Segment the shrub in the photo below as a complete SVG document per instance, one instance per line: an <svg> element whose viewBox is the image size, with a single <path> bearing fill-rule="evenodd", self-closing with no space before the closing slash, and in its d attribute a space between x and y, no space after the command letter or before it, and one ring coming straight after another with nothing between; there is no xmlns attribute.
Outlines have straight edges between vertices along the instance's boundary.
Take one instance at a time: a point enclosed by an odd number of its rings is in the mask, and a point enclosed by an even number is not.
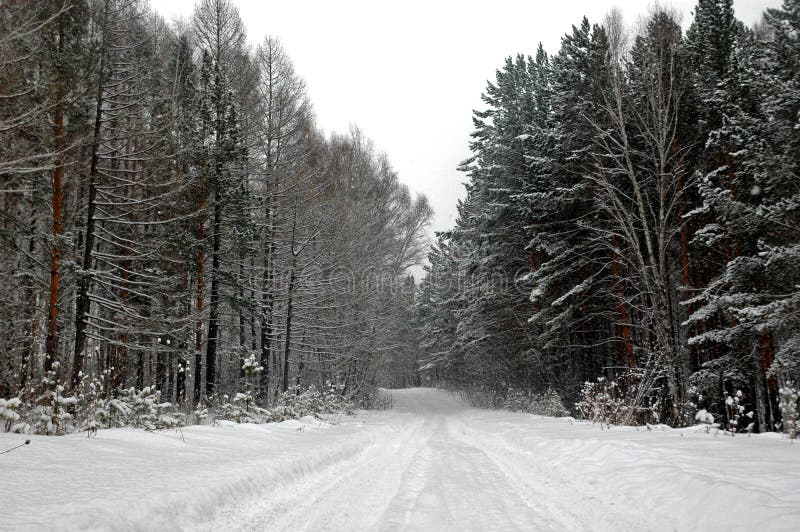
<svg viewBox="0 0 800 532"><path fill-rule="evenodd" d="M150 387L121 389L116 397L107 397L107 373L94 378L83 380L72 395L65 395L65 387L54 380L45 380L45 391L33 404L27 403L20 398L0 399L0 427L7 431L53 435L60 435L81 431L92 437L101 428L126 427L140 428L148 431L177 428L186 424L186 417L174 404L160 401L160 392ZM228 420L238 423L266 423L300 418L306 416L322 416L332 414L352 414L355 408L352 402L342 395L344 385L327 382L321 389L311 386L305 389L295 386L280 395L271 410L256 406L252 392L235 393L232 397L223 395L213 399L211 403L201 402L192 414L192 421L202 425L208 418ZM377 394L373 403L386 405L391 400L390 396Z"/></svg>
<svg viewBox="0 0 800 532"><path fill-rule="evenodd" d="M224 402L215 409L214 414L215 418L231 421L238 423L263 423L269 420L269 411L255 406L252 394L248 393L236 393L231 400L226 394L223 397Z"/></svg>
<svg viewBox="0 0 800 532"><path fill-rule="evenodd" d="M582 400L575 404L577 410L582 418L607 426L615 424L634 425L646 424L660 422L658 413L660 405L657 400L640 397L639 390L639 385L634 378L628 375L628 383L625 390L614 380L599 377L596 382L586 381L581 390Z"/></svg>
<svg viewBox="0 0 800 532"><path fill-rule="evenodd" d="M570 415L569 411L564 405L558 393L550 389L541 394L526 392L509 387L505 389L505 393L501 394L486 387L461 390L457 393L466 402L472 406L482 408L502 409L517 412L522 412L551 417L565 417Z"/></svg>
<svg viewBox="0 0 800 532"><path fill-rule="evenodd" d="M372 410L386 410L394 408L394 399L391 394L379 388L374 388L373 390L365 394L360 401L360 406L365 409Z"/></svg>
<svg viewBox="0 0 800 532"><path fill-rule="evenodd" d="M9 399L0 399L0 424L2 424L6 432L11 432L13 426L14 428L20 419L19 408L22 404L22 400L17 397Z"/></svg>
<svg viewBox="0 0 800 532"><path fill-rule="evenodd" d="M796 387L792 381L788 381L780 388L779 392L780 400L779 405L782 417L784 430L790 439L797 439L800 432L800 414L798 411L798 400L800 400L800 390Z"/></svg>

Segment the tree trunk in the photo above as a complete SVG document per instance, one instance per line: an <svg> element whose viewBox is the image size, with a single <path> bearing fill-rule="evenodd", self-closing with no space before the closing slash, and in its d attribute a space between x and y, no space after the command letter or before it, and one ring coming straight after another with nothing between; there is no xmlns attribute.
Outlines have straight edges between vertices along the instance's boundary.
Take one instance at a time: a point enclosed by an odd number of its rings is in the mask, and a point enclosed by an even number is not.
<svg viewBox="0 0 800 532"><path fill-rule="evenodd" d="M204 309L204 299L205 234L206 189L205 180L205 172L203 168L200 174L199 211L198 237L197 276L196 309L197 317L195 337L195 357L194 380L194 402L197 403L203 391L202 383L203 379L202 366L203 350L203 325L202 316Z"/></svg>
<svg viewBox="0 0 800 532"><path fill-rule="evenodd" d="M188 369L188 361L182 354L178 354L178 366L175 379L175 391L176 403L180 404L186 397L186 372Z"/></svg>
<svg viewBox="0 0 800 532"><path fill-rule="evenodd" d="M27 370L29 363L33 358L37 345L36 335L38 327L38 321L36 318L36 310L37 304L34 284L32 281L28 281L24 296L27 303L25 316L27 343L22 352L22 358L20 366L20 390L24 387L27 381ZM28 256L33 257L35 253L35 241L34 236L37 222L35 215L31 217L31 235L28 241Z"/></svg>
<svg viewBox="0 0 800 532"><path fill-rule="evenodd" d="M263 396L267 398L269 391L271 361L270 357L272 346L271 341L273 333L272 328L274 298L273 300L272 255L272 242L270 241L267 247L267 256L264 267L262 283L262 309L260 333L261 354L260 363L264 369L260 378L261 381L260 386Z"/></svg>
<svg viewBox="0 0 800 532"><path fill-rule="evenodd" d="M78 290L78 300L76 304L75 323L75 339L71 383L73 388L79 383L84 361L84 352L86 345L86 328L90 307L91 271L95 236L95 222L99 152L103 111L104 72L107 43L107 35L106 26L111 3L107 0L104 7L103 24L103 34L100 57L96 103L96 113L94 127L88 188L86 228L85 232L82 269Z"/></svg>
<svg viewBox="0 0 800 532"><path fill-rule="evenodd" d="M293 254L292 258L289 282L287 292L287 312L285 332L285 338L283 364L283 392L287 392L289 385L289 364L291 341L291 327L293 308L293 297L295 278L296 257Z"/></svg>
<svg viewBox="0 0 800 532"><path fill-rule="evenodd" d="M62 232L63 174L63 163L61 151L63 150L63 108L62 104L63 92L61 69L61 63L64 50L64 40L65 36L63 18L63 13L59 18L59 42L58 47L59 57L56 72L54 120L54 144L56 155L52 186L52 229L53 241L50 253L50 284L48 308L47 331L44 366L45 373L52 371L53 363L57 361L58 303L60 292L60 269L61 249L60 236Z"/></svg>
<svg viewBox="0 0 800 532"><path fill-rule="evenodd" d="M628 315L627 304L624 297L624 293L622 281L622 271L618 255L616 251L617 247L617 239L615 235L612 235L612 263L615 280L614 287L615 295L617 299L617 311L619 320L617 324L618 333L622 338L622 352L623 364L630 368L636 367L636 365L630 328L630 319Z"/></svg>
<svg viewBox="0 0 800 532"><path fill-rule="evenodd" d="M216 377L216 359L218 347L220 290L221 235L222 215L222 200L219 180L220 173L218 169L218 176L215 188L212 249L211 293L209 313L208 338L206 356L206 395L211 396L215 393Z"/></svg>
<svg viewBox="0 0 800 532"><path fill-rule="evenodd" d="M772 413L771 405L777 398L777 383L774 376L770 376L769 371L775 359L774 348L774 339L772 333L761 333L758 339L758 356L760 373L756 375L755 379L763 379L766 383L766 394L767 404L770 408L770 414ZM777 420L771 415L768 415L760 430L768 430L770 422L774 423Z"/></svg>
<svg viewBox="0 0 800 532"><path fill-rule="evenodd" d="M298 373L296 379L296 384L298 395L300 391L300 387L302 383L302 378L304 370L305 364L304 356L302 350L301 350L299 355L298 368ZM305 343L305 331L300 343L301 349Z"/></svg>
<svg viewBox="0 0 800 532"><path fill-rule="evenodd" d="M244 309L244 297L245 291L244 284L245 280L244 263L244 251L241 251L240 258L238 282L239 282L238 291L239 302L238 306L239 334L239 347L243 348L247 345L246 338L246 323L247 325Z"/></svg>

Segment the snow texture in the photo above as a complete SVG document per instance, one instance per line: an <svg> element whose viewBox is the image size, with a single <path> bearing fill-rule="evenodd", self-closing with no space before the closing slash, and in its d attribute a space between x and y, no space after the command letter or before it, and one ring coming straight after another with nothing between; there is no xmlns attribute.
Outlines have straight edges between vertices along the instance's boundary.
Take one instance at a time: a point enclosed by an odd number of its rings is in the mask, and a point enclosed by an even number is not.
<svg viewBox="0 0 800 532"><path fill-rule="evenodd" d="M334 426L311 418L264 425L227 423L183 428L184 442L176 431L148 432L131 429L103 430L93 439L78 434L62 437L32 436L32 444L0 456L0 491L3 495L0 530L102 529L107 530L639 530L796 530L800 515L800 447L777 435L731 437L706 433L706 427L649 430L624 427L603 430L589 423L517 413L471 409L446 392L428 389L392 391L397 405L391 411L363 412ZM19 444L20 435L0 434L0 450Z"/></svg>

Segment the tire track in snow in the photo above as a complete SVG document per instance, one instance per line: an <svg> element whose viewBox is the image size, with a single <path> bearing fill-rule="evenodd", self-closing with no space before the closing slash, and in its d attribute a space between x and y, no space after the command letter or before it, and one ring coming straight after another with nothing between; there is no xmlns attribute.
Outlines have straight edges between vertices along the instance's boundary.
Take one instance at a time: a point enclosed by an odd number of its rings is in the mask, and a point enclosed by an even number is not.
<svg viewBox="0 0 800 532"><path fill-rule="evenodd" d="M559 527L565 530L607 530L612 531L659 530L664 528L664 523L643 523L641 514L632 519L625 512L626 503L620 504L619 495L607 493L603 498L593 482L582 483L565 471L559 470L558 466L537 458L534 452L519 445L505 437L500 437L485 429L481 430L485 425L478 423L468 423L462 419L452 418L453 422L458 426L461 441L482 451L516 486L515 492L525 499L529 505L538 503L544 506L547 513Z"/></svg>
<svg viewBox="0 0 800 532"><path fill-rule="evenodd" d="M390 531L403 529L408 526L412 512L425 488L433 457L433 453L429 446L429 442L435 430L430 427L431 421L426 419L426 434L424 440L416 440L415 445L416 450L410 460L410 464L403 473L389 504L383 511L377 525L377 529ZM446 506L442 509L447 515L451 515Z"/></svg>
<svg viewBox="0 0 800 532"><path fill-rule="evenodd" d="M425 420L409 418L399 426L383 427L371 437L369 445L362 446L357 452L344 455L334 454L335 459L326 462L323 467L308 467L302 476L289 477L284 485L276 486L217 514L214 520L203 526L204 530L265 530L337 530L361 528L368 525L375 515L374 506L384 504L385 494L390 492L385 483L392 481L392 471L398 479L406 462L396 460L397 454L411 443L419 439L418 434L423 427ZM365 491L355 498L353 489ZM331 441L331 449L336 450L338 442ZM357 504L352 504L356 498L360 499Z"/></svg>
<svg viewBox="0 0 800 532"><path fill-rule="evenodd" d="M328 462L320 469L309 468L305 475L291 478L285 487L270 490L219 513L205 529L223 528L237 530L378 530L385 531L408 530L519 530L568 528L550 514L518 493L520 485L514 482L484 450L458 437L452 426L453 420L470 412L463 404L439 392L420 390L411 393L395 392L399 395L396 411L387 414L388 426L374 433L372 443L358 452Z"/></svg>

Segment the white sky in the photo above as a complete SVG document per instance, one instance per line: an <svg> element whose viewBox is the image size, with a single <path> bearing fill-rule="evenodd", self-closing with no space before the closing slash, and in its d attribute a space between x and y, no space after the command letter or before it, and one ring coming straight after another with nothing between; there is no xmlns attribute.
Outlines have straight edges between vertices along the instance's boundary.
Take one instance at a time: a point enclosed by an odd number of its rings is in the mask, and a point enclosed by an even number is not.
<svg viewBox="0 0 800 532"><path fill-rule="evenodd" d="M306 81L319 126L327 131L344 131L354 122L389 156L402 181L414 191L426 194L436 212L431 230L448 230L455 222L457 198L463 197L463 176L455 167L470 154L468 148L472 109L481 107L480 95L506 57L518 53L533 54L540 40L550 55L557 52L561 37L586 15L591 23L599 23L612 6L619 7L630 25L653 4L646 0L451 0L279 0L234 0L246 25L250 42L257 45L267 34L278 37L295 64L296 70ZM758 20L764 8L780 6L781 0L734 0L738 17L749 25ZM191 16L195 0L151 0L152 7L168 19ZM684 24L687 28L695 0L661 1L684 13Z"/></svg>

